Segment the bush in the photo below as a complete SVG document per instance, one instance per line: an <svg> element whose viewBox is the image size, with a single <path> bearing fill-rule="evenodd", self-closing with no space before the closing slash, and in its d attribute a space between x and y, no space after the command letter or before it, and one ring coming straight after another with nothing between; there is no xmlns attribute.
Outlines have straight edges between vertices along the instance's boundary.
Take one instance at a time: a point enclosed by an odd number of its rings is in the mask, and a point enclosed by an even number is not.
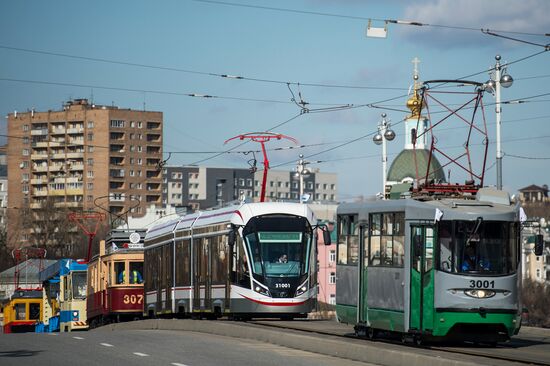
<svg viewBox="0 0 550 366"><path fill-rule="evenodd" d="M544 283L542 283L530 280L523 280L522 299L523 307L527 309L528 315L526 325L539 327L550 328L550 317L548 314L548 309L550 309L550 287Z"/></svg>

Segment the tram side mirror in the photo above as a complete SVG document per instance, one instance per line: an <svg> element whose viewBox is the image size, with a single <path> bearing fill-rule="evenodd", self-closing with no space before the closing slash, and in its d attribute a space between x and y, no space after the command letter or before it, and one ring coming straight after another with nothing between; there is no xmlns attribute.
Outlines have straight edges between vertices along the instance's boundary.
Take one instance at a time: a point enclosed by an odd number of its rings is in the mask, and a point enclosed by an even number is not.
<svg viewBox="0 0 550 366"><path fill-rule="evenodd" d="M228 245L231 247L233 247L235 243L236 239L236 234L235 230L230 230L229 234L228 235Z"/></svg>
<svg viewBox="0 0 550 366"><path fill-rule="evenodd" d="M536 256L540 256L543 254L544 248L544 238L542 234L539 234L535 236L535 245L534 252Z"/></svg>
<svg viewBox="0 0 550 366"><path fill-rule="evenodd" d="M323 228L325 229L322 229L323 237L324 244L327 246L332 244L331 241L331 234L327 227Z"/></svg>
<svg viewBox="0 0 550 366"><path fill-rule="evenodd" d="M422 237L418 235L415 235L414 237L413 235L414 254L415 257L421 257L422 255L423 244L422 241Z"/></svg>

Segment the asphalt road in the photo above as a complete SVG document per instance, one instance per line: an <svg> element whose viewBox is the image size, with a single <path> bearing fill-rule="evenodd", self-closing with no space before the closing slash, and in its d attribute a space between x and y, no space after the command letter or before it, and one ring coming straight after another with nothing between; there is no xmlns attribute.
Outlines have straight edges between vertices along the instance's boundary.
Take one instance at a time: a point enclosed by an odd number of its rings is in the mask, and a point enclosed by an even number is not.
<svg viewBox="0 0 550 366"><path fill-rule="evenodd" d="M0 365L38 365L42 366L77 365L87 365L122 366L126 365L219 366L236 366L257 365L276 366L284 365L315 366L367 365L364 363L332 357L251 340L243 340L215 335L182 331L154 330L118 330L114 332L81 332L42 334L29 333L23 334L0 334Z"/></svg>

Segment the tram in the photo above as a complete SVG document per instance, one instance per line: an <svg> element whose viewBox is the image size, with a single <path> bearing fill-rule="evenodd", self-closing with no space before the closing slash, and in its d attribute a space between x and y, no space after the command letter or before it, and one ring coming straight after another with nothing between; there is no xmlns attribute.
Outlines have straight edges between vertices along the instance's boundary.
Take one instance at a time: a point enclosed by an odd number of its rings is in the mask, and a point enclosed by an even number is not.
<svg viewBox="0 0 550 366"><path fill-rule="evenodd" d="M110 232L105 240L100 242L99 254L93 257L88 265L87 288L87 311L88 325L92 328L108 323L141 318L143 311L143 241L145 234L145 229L133 230L118 229Z"/></svg>
<svg viewBox="0 0 550 366"><path fill-rule="evenodd" d="M11 297L9 302L5 306L3 310L4 319L3 332L7 334L8 333L35 332L35 325L42 320L42 291L39 289L17 289Z"/></svg>
<svg viewBox="0 0 550 366"><path fill-rule="evenodd" d="M48 331L46 332L59 331L64 332L76 330L83 330L88 329L86 314L86 308L87 264L81 263L72 259L60 259L39 273L39 278L42 283L43 299L42 308L43 310L41 327L37 327L37 332Z"/></svg>
<svg viewBox="0 0 550 366"><path fill-rule="evenodd" d="M494 344L507 340L519 331L521 318L520 293L521 286L519 205L512 202L507 193L489 188L481 188L473 199L458 198L377 200L363 203L343 204L338 207L337 282L336 301L337 317L340 322L354 324L357 333L371 338L382 332L395 332L401 335L403 341L413 341L419 344L426 341L468 341Z"/></svg>
<svg viewBox="0 0 550 366"><path fill-rule="evenodd" d="M285 318L306 317L316 304L316 220L311 210L305 204L271 203L249 203L186 215L148 229L145 240L145 296L144 315L151 317L166 315L218 318L225 314L239 320L255 317L276 317Z"/></svg>

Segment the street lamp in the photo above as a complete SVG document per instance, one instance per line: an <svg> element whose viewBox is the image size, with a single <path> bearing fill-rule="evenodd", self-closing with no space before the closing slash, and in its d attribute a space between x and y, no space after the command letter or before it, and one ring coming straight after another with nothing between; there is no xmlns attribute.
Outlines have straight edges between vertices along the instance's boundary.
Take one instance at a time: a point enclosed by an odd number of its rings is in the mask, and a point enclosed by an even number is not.
<svg viewBox="0 0 550 366"><path fill-rule="evenodd" d="M304 203L303 197L304 191L304 176L308 175L310 172L306 167L306 165L310 163L310 162L303 159L304 158L303 154L300 154L299 157L300 158L297 164L296 169L296 174L299 178L299 198L301 203Z"/></svg>
<svg viewBox="0 0 550 366"><path fill-rule="evenodd" d="M497 179L497 189L502 190L502 161L501 138L501 107L500 87L509 88L513 83L513 78L507 72L507 68L500 65L501 55L496 55L495 57L496 63L493 71L490 72L490 80L486 82L486 89L491 92L494 91L496 101L496 105L495 109L496 113L496 157Z"/></svg>
<svg viewBox="0 0 550 366"><path fill-rule="evenodd" d="M386 112L381 114L382 119L378 125L378 130L377 134L373 138L373 142L377 145L382 145L382 152L383 186L382 193L385 198L385 191L387 175L387 153L386 140L390 141L394 140L395 136L395 132L390 128L391 126L390 122L386 118Z"/></svg>

